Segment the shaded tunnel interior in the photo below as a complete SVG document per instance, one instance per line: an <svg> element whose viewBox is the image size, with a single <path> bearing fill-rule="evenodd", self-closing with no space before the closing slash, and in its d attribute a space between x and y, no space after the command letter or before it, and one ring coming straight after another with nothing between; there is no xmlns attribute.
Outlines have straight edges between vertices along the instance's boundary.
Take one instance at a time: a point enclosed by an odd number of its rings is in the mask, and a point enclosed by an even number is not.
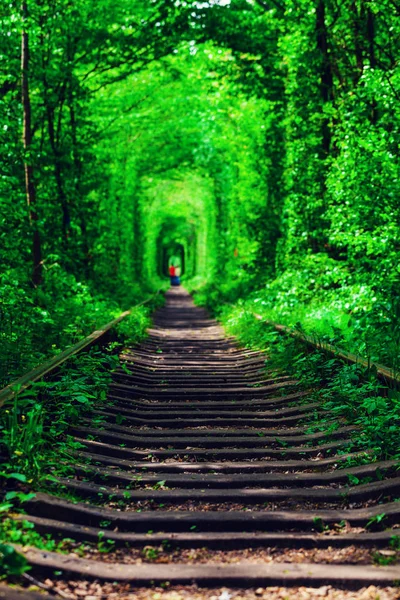
<svg viewBox="0 0 400 600"><path fill-rule="evenodd" d="M203 281L212 276L215 261L218 239L216 235L216 212L212 181L197 174L188 173L168 180L157 181L151 178L146 182L143 202L146 201L146 211L142 211L143 221L141 228L142 235L140 248L143 278L155 283L157 279L161 282L169 278L168 268L172 263L181 269L180 275L187 282L196 278Z"/></svg>
<svg viewBox="0 0 400 600"><path fill-rule="evenodd" d="M169 277L169 266L173 264L180 267L181 271L181 276L191 277L196 274L196 249L197 243L194 225L184 221L178 222L172 218L162 225L157 241L158 271L159 277L164 278Z"/></svg>
<svg viewBox="0 0 400 600"><path fill-rule="evenodd" d="M185 275L185 249L183 244L176 242L163 248L161 253L162 267L160 275L167 277L169 274L168 267L172 264L176 267L180 267L181 271L181 276Z"/></svg>

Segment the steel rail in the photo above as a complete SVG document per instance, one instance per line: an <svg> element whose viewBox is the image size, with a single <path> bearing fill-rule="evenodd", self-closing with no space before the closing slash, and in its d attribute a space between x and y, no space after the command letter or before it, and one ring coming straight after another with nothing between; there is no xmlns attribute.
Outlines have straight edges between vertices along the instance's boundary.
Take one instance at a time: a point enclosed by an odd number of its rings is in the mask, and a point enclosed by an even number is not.
<svg viewBox="0 0 400 600"><path fill-rule="evenodd" d="M280 333L288 335L314 348L323 350L335 357L345 361L350 364L358 364L368 369L375 368L378 378L387 383L396 385L400 384L400 377L397 371L373 361L368 360L357 355L340 349L333 345L326 342L316 341L313 337L303 334L284 325L278 324L265 318L258 314L252 313L255 318L272 327Z"/></svg>
<svg viewBox="0 0 400 600"><path fill-rule="evenodd" d="M144 305L157 296L161 290L157 292L131 309L123 312L116 318L99 329L94 331L86 337L67 349L21 376L0 390L0 408L6 402L22 391L28 388L34 383L56 369L69 359L97 341L111 330L124 319L131 314L134 309Z"/></svg>

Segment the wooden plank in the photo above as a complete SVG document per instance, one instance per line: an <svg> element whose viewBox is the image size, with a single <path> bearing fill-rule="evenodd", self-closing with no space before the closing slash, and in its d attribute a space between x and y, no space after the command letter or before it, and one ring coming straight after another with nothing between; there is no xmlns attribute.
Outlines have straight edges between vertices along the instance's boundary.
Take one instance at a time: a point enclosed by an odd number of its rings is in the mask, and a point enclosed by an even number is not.
<svg viewBox="0 0 400 600"><path fill-rule="evenodd" d="M158 546L167 541L172 547L187 548L204 547L227 550L252 547L309 548L344 547L351 545L366 547L384 547L389 545L391 538L399 533L397 529L390 529L380 532L353 533L329 535L319 533L261 532L224 532L146 533L123 532L70 523L62 521L26 515L18 515L16 520L25 520L34 524L37 532L97 543L100 536L104 534L104 540L113 540L117 546L124 546L141 547L151 545Z"/></svg>
<svg viewBox="0 0 400 600"><path fill-rule="evenodd" d="M287 444L301 444L310 443L317 444L329 436L329 440L346 437L359 429L354 426L342 427L331 432L319 432L311 434L292 436L281 436L277 439L277 434L259 436L255 435L253 439L236 435L228 435L224 434L217 437L208 437L205 432L200 436L195 437L190 435L177 437L171 432L168 437L159 437L155 431L152 435L141 435L140 431L127 431L126 428L115 426L115 429L103 429L93 428L89 426L73 425L68 429L73 435L83 436L92 435L101 440L113 443L125 443L126 447L136 448L140 447L149 448L163 447L181 449L189 447L217 449L216 448L234 447L238 448L281 447Z"/></svg>
<svg viewBox="0 0 400 600"><path fill-rule="evenodd" d="M176 428L187 427L197 427L206 425L221 426L234 426L234 425L255 427L259 428L268 427L273 427L285 425L292 426L298 423L300 419L303 420L310 419L312 415L305 413L301 414L282 418L246 417L239 414L233 417L229 416L218 416L217 414L194 418L188 416L183 418L176 416L174 418L153 420L153 423L160 427ZM145 414L140 417L128 417L129 422L142 426L149 426L150 422L147 415ZM329 414L322 411L318 411L319 417Z"/></svg>
<svg viewBox="0 0 400 600"><path fill-rule="evenodd" d="M118 414L123 414L115 410L115 412L103 411L98 410L95 415L105 417L100 426L102 430L117 431L131 435L135 434L148 437L155 436L159 439L164 439L170 435L187 437L192 436L196 438L209 438L218 436L222 437L231 435L246 436L252 438L262 437L263 435L281 439L282 434L290 437L305 434L307 429L305 425L293 428L286 427L282 428L275 427L270 429L264 428L225 428L199 429L181 428L183 429L172 428L160 429L157 423L151 422L145 428L141 429L133 425L129 425L129 418L125 418L123 426L117 425L115 421ZM334 421L328 421L323 424L327 436ZM81 423L91 426L93 421L89 418L84 418Z"/></svg>
<svg viewBox="0 0 400 600"><path fill-rule="evenodd" d="M252 472L224 475L214 473L198 474L194 473L164 474L165 485L170 488L218 488L227 489L249 487L278 487L325 486L335 483L349 484L349 475L360 478L370 477L378 481L377 470L383 475L395 475L398 467L398 461L392 460L320 473L256 473ZM160 479L160 472L152 475L139 470L140 468L135 471L109 468L102 468L97 465L79 464L72 465L73 470L81 476L92 476L91 482L101 481L101 485L105 482L110 485L135 483L138 488L145 485L154 486Z"/></svg>
<svg viewBox="0 0 400 600"><path fill-rule="evenodd" d="M191 410L196 409L215 408L219 409L222 408L230 411L234 408L247 407L249 408L269 405L274 407L276 413L276 406L288 404L289 408L280 409L278 413L283 413L287 414L291 411L310 410L319 406L321 402L313 402L306 404L299 404L292 406L295 400L300 400L307 397L311 393L310 389L302 392L298 392L290 395L269 397L266 399L261 398L257 399L238 400L234 399L224 401L219 399L199 402L195 403L183 398L179 401L168 401L166 402L127 398L114 393L109 393L108 397L113 400L116 405L135 408L136 407L146 410L155 410L166 409L169 411L174 408Z"/></svg>
<svg viewBox="0 0 400 600"><path fill-rule="evenodd" d="M400 581L400 566L350 565L295 563L284 563L254 564L248 562L236 563L232 565L202 564L198 565L188 564L148 564L134 565L84 559L71 554L65 555L30 548L16 547L24 555L32 567L38 570L59 570L87 579L95 579L111 581L123 581L138 585L143 584L151 585L168 581L172 584L191 584L195 581L198 585L209 586L220 585L227 586L283 584L289 585L334 583L386 585Z"/></svg>
<svg viewBox="0 0 400 600"><path fill-rule="evenodd" d="M79 451L74 455L97 464L104 464L132 470L138 470L143 472L178 473L182 472L205 473L212 471L222 473L259 472L263 473L277 471L294 471L307 469L313 471L329 468L337 469L338 464L369 455L365 452L358 452L347 454L342 454L327 458L315 460L260 460L256 461L192 462L156 462L140 461L136 462L120 458L87 452ZM378 463L370 463L367 467L372 466ZM341 473L347 469L340 469Z"/></svg>
<svg viewBox="0 0 400 600"><path fill-rule="evenodd" d="M151 455L160 459L182 456L201 458L208 458L212 460L218 459L230 459L235 458L239 459L262 458L276 456L276 457L289 456L301 457L314 456L327 452L331 454L341 448L351 444L351 440L339 440L334 442L312 447L305 446L285 447L281 449L275 448L248 448L189 449L185 448L177 449L173 449L155 450L151 447L144 450L137 450L106 443L99 441L89 440L79 437L74 437L74 440L82 444L93 452L110 456L125 458L146 459Z"/></svg>
<svg viewBox="0 0 400 600"><path fill-rule="evenodd" d="M364 527L369 520L383 513L385 514L385 526L398 523L400 515L400 502L392 502L354 509L346 508L331 509L319 508L301 510L229 511L172 511L152 510L140 512L129 510L124 511L82 503L76 503L43 493L38 492L34 498L23 504L27 514L66 521L87 526L98 526L105 520L110 521L109 527L121 531L130 531L145 533L149 530L167 532L189 532L195 525L197 531L248 531L259 531L268 532L294 529L303 531L315 529L315 519L321 519L327 526L344 520L354 527Z"/></svg>
<svg viewBox="0 0 400 600"><path fill-rule="evenodd" d="M397 497L400 491L400 477L351 487L346 486L334 488L327 487L281 488L277 487L261 488L251 488L207 489L188 488L164 489L129 490L64 478L56 478L59 483L67 489L75 491L80 497L95 498L107 498L126 500L130 502L141 502L148 501L178 504L189 501L215 503L238 503L246 506L268 502L292 501L296 502L309 501L320 503L338 503L359 502L388 497ZM168 487L168 477L165 483ZM290 477L287 485L291 484Z"/></svg>

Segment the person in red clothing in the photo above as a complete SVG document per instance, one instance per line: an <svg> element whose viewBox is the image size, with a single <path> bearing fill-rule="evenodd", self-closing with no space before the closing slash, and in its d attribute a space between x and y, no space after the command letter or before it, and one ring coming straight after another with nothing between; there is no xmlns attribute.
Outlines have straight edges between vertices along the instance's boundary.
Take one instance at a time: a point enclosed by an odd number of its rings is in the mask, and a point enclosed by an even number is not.
<svg viewBox="0 0 400 600"><path fill-rule="evenodd" d="M172 286L174 283L175 278L176 274L175 272L175 268L174 264L171 264L169 267L169 272L171 284Z"/></svg>

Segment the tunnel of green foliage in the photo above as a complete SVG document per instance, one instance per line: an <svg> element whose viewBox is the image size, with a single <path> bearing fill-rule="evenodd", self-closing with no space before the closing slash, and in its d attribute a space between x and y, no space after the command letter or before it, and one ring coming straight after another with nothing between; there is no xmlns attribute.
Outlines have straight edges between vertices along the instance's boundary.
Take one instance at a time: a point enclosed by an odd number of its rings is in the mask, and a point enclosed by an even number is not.
<svg viewBox="0 0 400 600"><path fill-rule="evenodd" d="M167 268L172 259L181 264L183 281L211 311L220 311L225 303L235 303L280 322L300 326L373 358L395 365L399 354L400 273L399 196L400 75L398 70L400 30L398 9L392 0L357 0L346 2L326 0L150 0L99 0L16 2L10 0L1 12L0 53L9 67L0 74L0 236L1 242L0 353L3 382L65 346L168 283ZM27 203L26 172L30 181Z"/></svg>

